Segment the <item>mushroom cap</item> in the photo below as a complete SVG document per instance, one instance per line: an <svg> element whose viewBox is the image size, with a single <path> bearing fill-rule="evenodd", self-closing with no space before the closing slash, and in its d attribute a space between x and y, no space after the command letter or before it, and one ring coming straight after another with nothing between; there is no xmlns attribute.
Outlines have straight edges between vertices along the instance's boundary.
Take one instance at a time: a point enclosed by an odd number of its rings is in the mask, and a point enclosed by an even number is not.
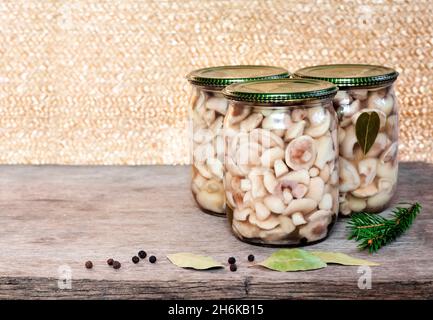
<svg viewBox="0 0 433 320"><path fill-rule="evenodd" d="M297 226L302 225L307 223L307 222L304 218L303 214L300 212L296 212L292 214L291 217L292 220L294 225Z"/></svg>
<svg viewBox="0 0 433 320"><path fill-rule="evenodd" d="M203 188L203 187L207 181L208 180L199 173L200 172L195 172L194 176L192 180L192 184L196 186L199 189Z"/></svg>
<svg viewBox="0 0 433 320"><path fill-rule="evenodd" d="M331 194L329 193L325 193L319 203L319 209L324 210L331 210L333 206L333 198Z"/></svg>
<svg viewBox="0 0 433 320"><path fill-rule="evenodd" d="M239 221L237 220L233 220L232 223L232 228L234 232L234 233L246 238L255 238L259 236L260 230L257 226L248 222Z"/></svg>
<svg viewBox="0 0 433 320"><path fill-rule="evenodd" d="M211 97L206 100L205 105L207 109L213 110L223 115L225 115L227 111L228 105L228 100L223 97L219 97L215 96L213 97Z"/></svg>
<svg viewBox="0 0 433 320"><path fill-rule="evenodd" d="M245 208L241 210L236 208L236 209L233 210L233 218L239 221L246 221L250 214L252 214L253 210L250 208Z"/></svg>
<svg viewBox="0 0 433 320"><path fill-rule="evenodd" d="M288 173L289 169L288 168L282 159L277 159L274 163L274 169L275 175L277 178L283 175L284 174Z"/></svg>
<svg viewBox="0 0 433 320"><path fill-rule="evenodd" d="M284 141L279 136L272 132L268 130L257 128L251 131L249 135L250 141L259 143L260 144L265 148L269 148L277 146L281 148L284 148Z"/></svg>
<svg viewBox="0 0 433 320"><path fill-rule="evenodd" d="M308 110L308 117L310 126L305 129L305 134L315 138L319 137L325 134L329 130L331 122L331 116L328 110L323 107L313 107Z"/></svg>
<svg viewBox="0 0 433 320"><path fill-rule="evenodd" d="M277 110L279 111L274 111L267 116L266 117L263 121L262 126L263 129L273 130L278 129L286 129L290 127L292 122L290 115L285 111Z"/></svg>
<svg viewBox="0 0 433 320"><path fill-rule="evenodd" d="M323 238L327 235L328 230L328 226L332 220L332 215L331 211L325 210L319 210L311 214L307 219L308 223L299 229L299 235L304 237L310 242L316 241Z"/></svg>
<svg viewBox="0 0 433 320"><path fill-rule="evenodd" d="M305 185L308 185L310 181L310 177L308 171L309 170L303 169L295 171L291 171L286 174L282 176L278 179L282 184L287 183L291 181L294 182L301 183Z"/></svg>
<svg viewBox="0 0 433 320"><path fill-rule="evenodd" d="M209 158L213 158L215 155L215 150L212 144L209 143L205 144L199 145L194 148L193 155L193 161L196 162L203 163Z"/></svg>
<svg viewBox="0 0 433 320"><path fill-rule="evenodd" d="M290 168L294 170L309 169L313 164L316 158L317 154L315 142L310 136L304 135L294 139L287 145L285 153L285 162Z"/></svg>
<svg viewBox="0 0 433 320"><path fill-rule="evenodd" d="M386 123L385 130L387 135L393 140L397 140L398 136L398 116L397 114L393 114L393 115L388 116Z"/></svg>
<svg viewBox="0 0 433 320"><path fill-rule="evenodd" d="M241 106L236 105L228 109L227 124L230 126L234 125L239 123L248 117L250 113L251 109L250 107L245 105Z"/></svg>
<svg viewBox="0 0 433 320"><path fill-rule="evenodd" d="M382 163L379 160L377 167L377 176L381 178L386 178L390 180L395 182L397 181L398 173L398 166L397 162L395 163L390 162Z"/></svg>
<svg viewBox="0 0 433 320"><path fill-rule="evenodd" d="M350 160L354 159L354 148L355 146L358 142L356 136L355 126L353 125L349 125L345 130L345 135L343 140L341 144L340 145L340 152L343 157Z"/></svg>
<svg viewBox="0 0 433 320"><path fill-rule="evenodd" d="M352 116L359 111L361 107L361 103L360 100L356 99L357 100L353 100L352 103L343 105L340 105L339 112L339 114L342 114L344 118L345 117L350 117Z"/></svg>
<svg viewBox="0 0 433 320"><path fill-rule="evenodd" d="M259 219L259 218L256 211L256 214L252 213L249 217L249 222L257 226L261 229L265 230L269 230L273 229L279 225L280 224L280 220L274 215L270 215L265 219Z"/></svg>
<svg viewBox="0 0 433 320"><path fill-rule="evenodd" d="M364 187L362 187L352 191L351 194L356 197L359 198L365 198L370 197L377 194L379 190L378 189L374 183L372 183Z"/></svg>
<svg viewBox="0 0 433 320"><path fill-rule="evenodd" d="M304 120L300 120L302 121L292 123L289 128L285 131L284 140L286 142L291 140L302 135L303 135L306 124L306 121Z"/></svg>
<svg viewBox="0 0 433 320"><path fill-rule="evenodd" d="M347 200L348 206L352 212L360 212L366 208L367 204L367 203L366 199L362 199L349 195Z"/></svg>
<svg viewBox="0 0 433 320"><path fill-rule="evenodd" d="M378 182L378 187L379 191L376 195L372 196L367 199L367 208L370 210L379 211L386 207L391 200L394 193L395 187L395 181L389 180L391 179L381 178Z"/></svg>
<svg viewBox="0 0 433 320"><path fill-rule="evenodd" d="M193 165L193 168L199 172L199 174L208 179L212 178L212 174L208 169L208 168L205 164L201 163L196 163L196 161Z"/></svg>
<svg viewBox="0 0 433 320"><path fill-rule="evenodd" d="M327 162L332 160L336 158L337 156L337 152L335 151L333 141L330 135L324 135L317 139L316 140L317 156L314 165L320 169L323 169Z"/></svg>
<svg viewBox="0 0 433 320"><path fill-rule="evenodd" d="M264 198L263 201L266 207L272 212L278 214L282 214L286 206L285 205L281 198L278 197L273 195L269 195Z"/></svg>
<svg viewBox="0 0 433 320"><path fill-rule="evenodd" d="M267 219L271 214L271 212L267 207L266 205L261 202L257 201L254 203L255 215L255 216L257 219L262 221Z"/></svg>
<svg viewBox="0 0 433 320"><path fill-rule="evenodd" d="M225 208L225 202L224 191L223 187L221 183L215 180L209 180L197 194L196 199L200 206L206 209L214 212L223 213Z"/></svg>
<svg viewBox="0 0 433 320"><path fill-rule="evenodd" d="M358 171L361 177L362 182L360 187L364 187L371 184L376 176L376 171L378 162L378 158L366 158L358 162Z"/></svg>
<svg viewBox="0 0 433 320"><path fill-rule="evenodd" d="M264 149L261 145L256 142L249 139L249 135L245 133L240 133L234 137L230 142L228 151L228 155L235 155L234 161L238 165L260 165L260 157Z"/></svg>
<svg viewBox="0 0 433 320"><path fill-rule="evenodd" d="M334 97L332 102L336 104L336 106L346 105L350 104L351 100L351 98L347 91L339 90L338 91Z"/></svg>
<svg viewBox="0 0 433 320"><path fill-rule="evenodd" d="M275 147L267 149L262 153L260 159L262 166L267 167L273 167L276 160L280 160L284 158L284 151L282 148L278 147Z"/></svg>
<svg viewBox="0 0 433 320"><path fill-rule="evenodd" d="M271 171L267 172L266 172L263 177L263 182L266 189L271 194L275 192L277 187L279 183L275 176L274 175Z"/></svg>
<svg viewBox="0 0 433 320"><path fill-rule="evenodd" d="M306 185L298 183L294 188L292 188L291 192L294 198L298 199L302 198L306 195L308 191L308 187Z"/></svg>
<svg viewBox="0 0 433 320"><path fill-rule="evenodd" d="M397 142L393 142L386 150L384 150L380 156L380 161L383 163L391 161L395 161L397 158L398 147L398 143Z"/></svg>
<svg viewBox="0 0 433 320"><path fill-rule="evenodd" d="M340 192L345 192L352 191L356 189L360 186L361 182L358 172L353 164L341 156L339 159L340 169L339 171L340 175L340 183L339 188Z"/></svg>
<svg viewBox="0 0 433 320"><path fill-rule="evenodd" d="M294 122L298 122L304 120L308 115L308 113L306 109L302 109L298 108L294 110L293 110L291 114L291 118Z"/></svg>
<svg viewBox="0 0 433 320"><path fill-rule="evenodd" d="M324 181L319 177L313 177L315 178L311 178L307 193L305 197L307 198L314 199L317 203L320 202L324 193L324 189L325 185Z"/></svg>
<svg viewBox="0 0 433 320"><path fill-rule="evenodd" d="M389 94L385 94L384 90L377 90L379 91L374 91L370 92L368 97L367 104L368 108L374 109L378 109L384 112L386 114L384 115L389 115L392 111L394 104L394 100L393 96Z"/></svg>
<svg viewBox="0 0 433 320"><path fill-rule="evenodd" d="M249 173L247 172L246 172L236 165L235 161L229 156L227 156L225 160L225 165L226 171L231 173L232 175L237 176L243 176ZM197 167L197 164L194 165ZM202 173L201 173L201 174L205 175Z"/></svg>
<svg viewBox="0 0 433 320"><path fill-rule="evenodd" d="M260 123L262 122L263 116L261 113L253 113L250 115L244 120L240 123L240 130L244 132L249 132L259 126Z"/></svg>
<svg viewBox="0 0 433 320"><path fill-rule="evenodd" d="M313 199L307 198L304 198L300 199L294 199L289 203L287 207L284 211L283 214L287 215L291 215L293 213L297 212L308 213L315 209L317 206L317 201Z"/></svg>
<svg viewBox="0 0 433 320"><path fill-rule="evenodd" d="M223 177L223 165L221 161L219 159L215 158L209 158L206 160L206 164L210 172L217 178L221 180Z"/></svg>

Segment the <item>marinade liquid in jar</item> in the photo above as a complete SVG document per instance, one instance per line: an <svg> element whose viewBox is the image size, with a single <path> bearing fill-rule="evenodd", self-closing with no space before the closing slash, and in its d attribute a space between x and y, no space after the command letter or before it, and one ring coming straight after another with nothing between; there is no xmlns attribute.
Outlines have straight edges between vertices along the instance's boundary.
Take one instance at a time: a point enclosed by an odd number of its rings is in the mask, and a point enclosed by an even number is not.
<svg viewBox="0 0 433 320"><path fill-rule="evenodd" d="M313 243L326 238L336 220L338 212L338 169L337 164L338 154L337 117L332 105L332 99L337 91L336 86L329 82L305 79L281 79L283 80L260 81L228 86L223 92L229 100L229 107L224 123L224 138L226 142L224 180L227 205L227 215L234 234L243 241L255 244L279 246L295 246Z"/></svg>
<svg viewBox="0 0 433 320"><path fill-rule="evenodd" d="M289 76L288 70L278 67L258 65L240 65L238 66L224 66L207 68L196 70L187 75L187 79L192 85L192 92L189 111L192 129L192 180L191 187L194 198L202 211L217 215L225 215L225 201L223 185L223 170L224 146L222 132L223 120L229 104L220 91L228 85L235 83L241 83L246 81L285 78Z"/></svg>
<svg viewBox="0 0 433 320"><path fill-rule="evenodd" d="M398 105L393 84L399 74L394 70L383 66L351 64L339 64L337 65L326 65L309 67L298 70L295 75L296 77L327 80L337 85L339 90L333 101L339 119L340 181L340 213L346 215L361 211L375 213L379 212L387 208L396 190L398 171L398 161L397 157L398 145Z"/></svg>

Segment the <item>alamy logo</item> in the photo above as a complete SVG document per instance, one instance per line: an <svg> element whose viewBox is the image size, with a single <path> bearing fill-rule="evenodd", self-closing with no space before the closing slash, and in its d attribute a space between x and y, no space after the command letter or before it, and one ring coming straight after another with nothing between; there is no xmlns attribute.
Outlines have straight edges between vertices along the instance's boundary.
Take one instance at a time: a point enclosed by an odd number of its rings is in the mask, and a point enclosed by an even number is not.
<svg viewBox="0 0 433 320"><path fill-rule="evenodd" d="M369 289L373 288L372 287L372 269L368 266L360 266L357 271L358 274L362 274L361 275L358 279L358 288L362 290Z"/></svg>

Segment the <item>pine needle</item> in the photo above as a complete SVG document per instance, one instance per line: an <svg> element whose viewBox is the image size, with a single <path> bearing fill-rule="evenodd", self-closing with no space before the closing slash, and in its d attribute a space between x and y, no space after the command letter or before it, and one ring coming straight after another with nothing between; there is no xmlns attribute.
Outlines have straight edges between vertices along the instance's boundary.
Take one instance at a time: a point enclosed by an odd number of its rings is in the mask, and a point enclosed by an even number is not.
<svg viewBox="0 0 433 320"><path fill-rule="evenodd" d="M393 241L407 230L412 224L417 215L421 212L422 207L417 201L414 204L402 203L406 207L401 207L399 206L393 209L390 219L385 218L377 214L371 214L363 212L353 214L350 221L348 223L348 228L350 232L349 239L355 239L355 241L359 242L358 247L361 249L368 249L370 253L377 252L382 247Z"/></svg>

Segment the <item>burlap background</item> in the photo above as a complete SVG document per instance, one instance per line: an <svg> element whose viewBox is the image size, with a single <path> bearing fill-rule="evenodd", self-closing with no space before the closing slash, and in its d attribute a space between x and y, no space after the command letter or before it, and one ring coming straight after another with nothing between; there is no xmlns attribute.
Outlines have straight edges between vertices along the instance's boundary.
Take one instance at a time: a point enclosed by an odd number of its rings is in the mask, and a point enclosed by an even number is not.
<svg viewBox="0 0 433 320"><path fill-rule="evenodd" d="M137 1L57 0L0 0L0 163L109 164L187 163L189 159L186 124L189 89L183 75L198 67L226 64L268 64L284 66L291 70L311 64L343 62L383 64L394 67L401 73L397 85L401 106L400 159L433 161L432 127L433 7L431 0L395 1L376 1L234 0Z"/></svg>

